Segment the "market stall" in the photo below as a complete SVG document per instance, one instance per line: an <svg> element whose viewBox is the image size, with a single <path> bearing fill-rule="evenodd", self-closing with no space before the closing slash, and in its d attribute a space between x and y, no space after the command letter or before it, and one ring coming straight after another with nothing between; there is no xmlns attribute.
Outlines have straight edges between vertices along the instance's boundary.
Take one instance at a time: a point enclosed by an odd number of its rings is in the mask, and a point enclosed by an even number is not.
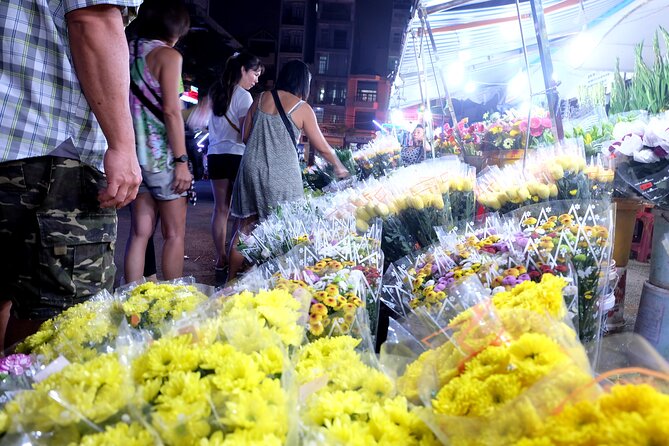
<svg viewBox="0 0 669 446"><path fill-rule="evenodd" d="M555 107L530 108L524 113L503 112L476 123L456 118L434 142L434 157L413 165L401 165L401 146L390 130L358 151L342 150L337 154L354 176L339 182L318 159L302 173L308 192L302 200L281 205L274 213L240 238L238 248L252 266L241 278L215 290L185 278L168 283L136 282L66 310L16 347L16 354L0 359L0 444L271 445L514 445L669 444L669 355L662 336L653 342L651 327L665 327L657 315L669 267L668 211L669 119L666 114L629 113L561 122ZM514 57L530 69L541 52L528 4L424 1L415 11L403 51L418 64L413 71L404 57L399 74L406 101L445 101L458 92L432 61L461 60L472 79L486 85L478 94L493 94L513 79ZM666 248L652 254L653 265L640 332L648 340L631 333L612 335L606 331L607 315L615 303L617 249L621 247L614 195L624 193L657 205L654 244ZM589 27L634 10L629 1L545 1L547 44L559 50L583 15ZM635 104L650 75L645 71L627 91L624 81L610 100L615 104ZM550 104L550 90L540 85L527 87L527 99ZM669 62L664 51L655 62L663 74L669 99ZM557 127L570 132L565 139Z"/></svg>

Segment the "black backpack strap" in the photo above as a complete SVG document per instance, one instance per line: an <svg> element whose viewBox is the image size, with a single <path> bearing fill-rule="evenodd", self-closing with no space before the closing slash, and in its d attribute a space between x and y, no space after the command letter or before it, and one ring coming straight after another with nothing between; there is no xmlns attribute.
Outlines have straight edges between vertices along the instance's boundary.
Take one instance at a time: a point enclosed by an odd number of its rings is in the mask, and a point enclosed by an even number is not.
<svg viewBox="0 0 669 446"><path fill-rule="evenodd" d="M291 138L295 146L297 152L297 143L295 135L291 124L290 123L277 94L275 89L271 91L272 95L277 109L285 126L288 131Z"/></svg>

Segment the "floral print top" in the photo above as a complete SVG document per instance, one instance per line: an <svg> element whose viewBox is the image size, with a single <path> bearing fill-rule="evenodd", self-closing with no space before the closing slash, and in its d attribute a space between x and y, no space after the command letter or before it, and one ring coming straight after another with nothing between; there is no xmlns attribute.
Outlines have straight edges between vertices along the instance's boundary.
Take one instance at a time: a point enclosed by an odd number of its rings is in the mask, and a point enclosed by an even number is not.
<svg viewBox="0 0 669 446"><path fill-rule="evenodd" d="M159 119L131 92L130 97L130 108L134 126L138 160L144 170L154 173L173 169L173 153L168 141L166 125ZM136 83L146 98L160 109L163 109L156 96L162 98L161 88L158 80L150 73L145 57L153 50L161 46L168 46L165 42L158 40L146 40L140 39L136 46L135 41L131 41L129 46L130 54L130 79Z"/></svg>

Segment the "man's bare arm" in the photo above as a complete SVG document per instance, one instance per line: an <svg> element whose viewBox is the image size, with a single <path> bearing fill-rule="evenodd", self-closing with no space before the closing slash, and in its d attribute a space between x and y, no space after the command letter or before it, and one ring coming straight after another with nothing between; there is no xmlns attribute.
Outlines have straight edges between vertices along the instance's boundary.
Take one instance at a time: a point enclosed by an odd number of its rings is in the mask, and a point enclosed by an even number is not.
<svg viewBox="0 0 669 446"><path fill-rule="evenodd" d="M72 11L66 15L71 50L74 66L85 96L101 126L109 145L104 161L105 171L109 186L100 193L99 198L103 207L123 207L135 198L141 178L136 152L133 126L129 108L129 55L125 37L121 12L117 6L109 5L97 5Z"/></svg>

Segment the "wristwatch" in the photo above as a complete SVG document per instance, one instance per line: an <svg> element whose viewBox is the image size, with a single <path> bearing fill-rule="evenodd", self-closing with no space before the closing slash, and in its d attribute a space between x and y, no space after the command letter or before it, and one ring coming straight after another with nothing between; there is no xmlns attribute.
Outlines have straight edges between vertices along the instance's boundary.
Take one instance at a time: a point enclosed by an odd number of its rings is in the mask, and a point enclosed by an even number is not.
<svg viewBox="0 0 669 446"><path fill-rule="evenodd" d="M189 159L187 154L185 154L178 157L175 157L174 160L175 163L184 163L188 162Z"/></svg>

